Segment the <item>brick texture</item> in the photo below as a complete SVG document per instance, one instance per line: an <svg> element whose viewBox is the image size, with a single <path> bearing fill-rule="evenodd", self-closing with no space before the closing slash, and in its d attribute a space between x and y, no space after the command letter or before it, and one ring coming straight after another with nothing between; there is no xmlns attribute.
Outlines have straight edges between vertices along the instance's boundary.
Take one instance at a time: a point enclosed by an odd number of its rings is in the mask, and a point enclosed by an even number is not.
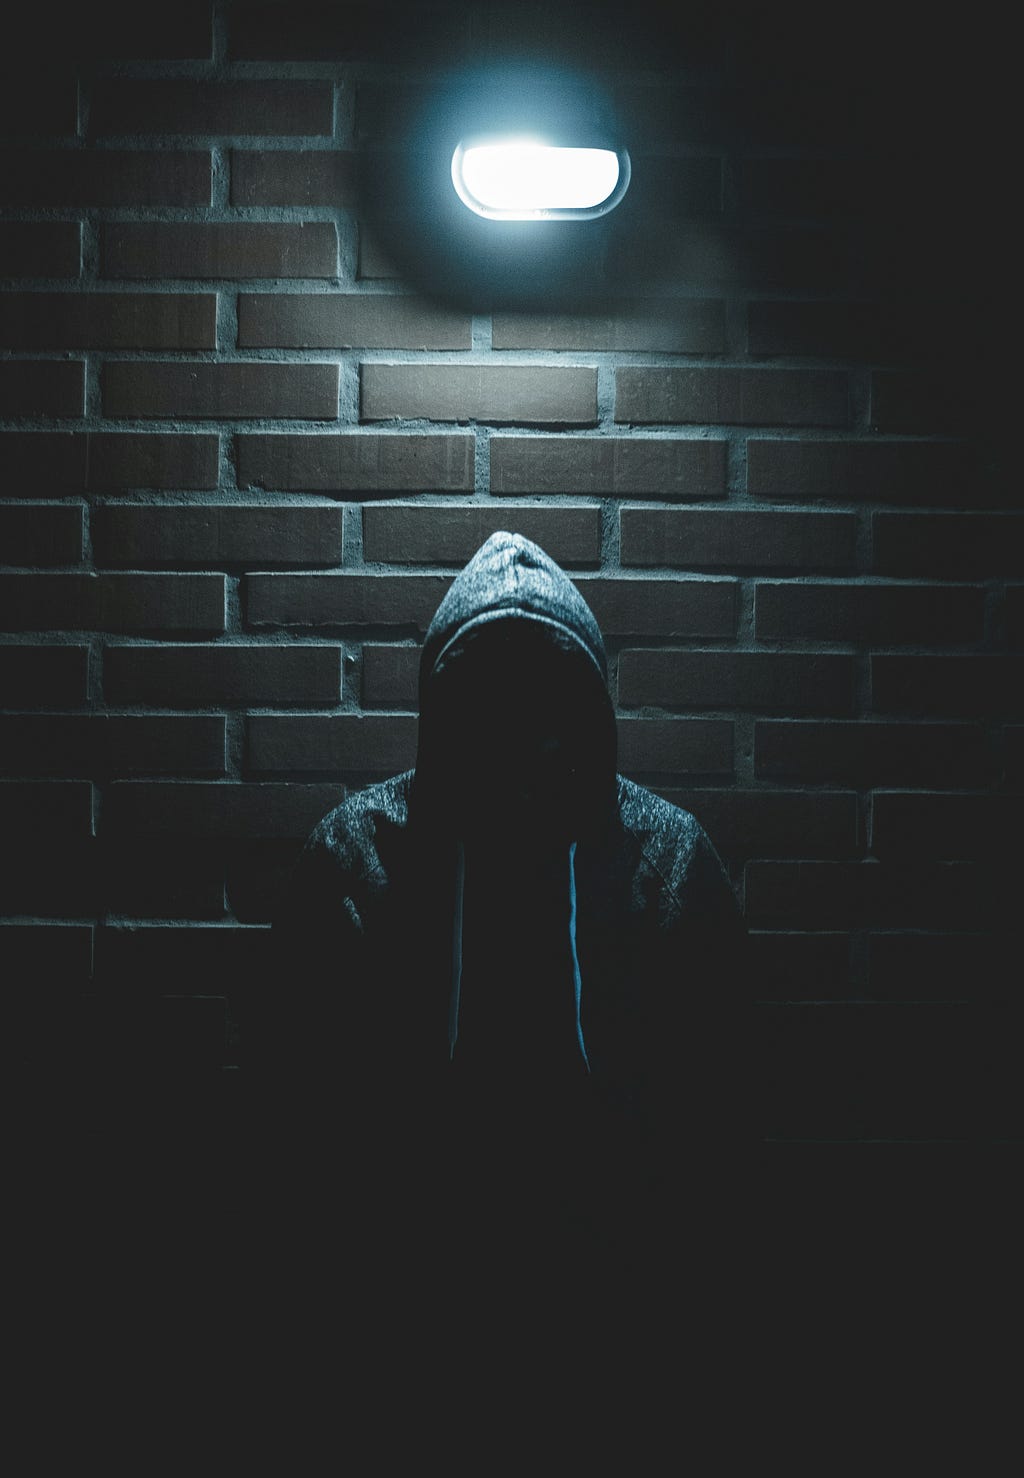
<svg viewBox="0 0 1024 1478"><path fill-rule="evenodd" d="M759 584L756 595L756 635L763 639L810 638L840 642L868 642L882 645L967 643L981 640L983 625L983 592L980 588L906 585L830 585L806 584Z"/></svg>
<svg viewBox="0 0 1024 1478"><path fill-rule="evenodd" d="M77 221L40 222L0 222L0 276L16 278L71 278L79 276L81 261L81 228Z"/></svg>
<svg viewBox="0 0 1024 1478"><path fill-rule="evenodd" d="M471 345L471 315L405 295L374 293L312 294L240 294L238 346L260 348L348 348L469 349Z"/></svg>
<svg viewBox="0 0 1024 1478"><path fill-rule="evenodd" d="M740 708L763 712L849 714L855 703L855 670L853 660L846 655L723 651L695 652L667 649L626 649L620 656L618 674L618 702L627 707L651 706L684 709L717 709Z"/></svg>
<svg viewBox="0 0 1024 1478"><path fill-rule="evenodd" d="M98 560L107 567L120 566L180 569L244 565L260 567L338 565L342 557L342 509L335 507L286 507L232 504L209 504L199 507L136 505L105 506L95 509L92 516L93 547Z"/></svg>
<svg viewBox="0 0 1024 1478"><path fill-rule="evenodd" d="M217 717L160 717L98 714L81 714L0 716L0 753L9 772L18 774L78 777L98 777L111 774L215 775L224 773L225 744L224 719Z"/></svg>
<svg viewBox="0 0 1024 1478"><path fill-rule="evenodd" d="M784 513L643 509L624 509L620 516L622 562L627 565L730 570L739 568L846 571L854 568L857 527L854 515L825 513Z"/></svg>
<svg viewBox="0 0 1024 1478"><path fill-rule="evenodd" d="M363 364L361 376L361 412L363 420L418 419L445 421L593 425L597 420L597 377L594 368L544 366Z"/></svg>
<svg viewBox="0 0 1024 1478"><path fill-rule="evenodd" d="M785 370L665 369L653 368L621 368L616 375L615 421L634 424L685 423L805 426L849 424L850 409L847 376L839 372Z"/></svg>
<svg viewBox="0 0 1024 1478"><path fill-rule="evenodd" d="M225 626L224 576L208 574L156 575L116 574L25 574L0 575L0 618L7 629L19 631L78 629L115 632L220 632Z"/></svg>
<svg viewBox="0 0 1024 1478"><path fill-rule="evenodd" d="M883 502L887 503L955 505L968 499L970 450L962 444L918 442L816 442L751 440L748 445L748 487L752 496L787 499L825 499L838 502Z"/></svg>
<svg viewBox="0 0 1024 1478"><path fill-rule="evenodd" d="M513 349L663 352L717 354L725 350L725 318L723 301L664 298L623 303L610 301L593 310L562 313L495 312L492 333L492 347L499 350Z"/></svg>
<svg viewBox="0 0 1024 1478"><path fill-rule="evenodd" d="M363 647L363 660L361 702L364 709L416 708L418 701L418 679L420 656L420 646L383 645L368 643Z"/></svg>
<svg viewBox="0 0 1024 1478"><path fill-rule="evenodd" d="M332 149L278 150L273 151L234 149L231 155L231 200L234 205L259 206L324 206L333 208L356 205L358 196L358 156L352 152Z"/></svg>
<svg viewBox="0 0 1024 1478"><path fill-rule="evenodd" d="M288 575L251 575L246 578L246 621L252 628L285 626L308 627L376 626L383 625L408 626L424 633L452 578L420 575L383 577L351 573L300 576Z"/></svg>
<svg viewBox="0 0 1024 1478"><path fill-rule="evenodd" d="M337 272L337 238L335 224L323 222L289 223L146 223L106 224L101 230L101 256L103 273L110 278L331 278Z"/></svg>
<svg viewBox="0 0 1024 1478"><path fill-rule="evenodd" d="M943 787L969 784L986 773L986 745L982 726L966 723L906 723L872 720L816 722L812 720L773 720L756 723L754 733L755 773L763 779L842 783L862 787L919 783Z"/></svg>
<svg viewBox="0 0 1024 1478"><path fill-rule="evenodd" d="M861 846L856 795L851 792L806 792L798 790L754 790L739 787L723 789L665 790L661 793L675 804L692 813L715 840L716 849L729 867L759 857L787 858L792 857L830 859L859 856Z"/></svg>
<svg viewBox="0 0 1024 1478"><path fill-rule="evenodd" d="M255 772L322 772L326 774L357 772L392 774L411 768L416 760L416 719L410 716L378 717L348 716L292 716L254 715L249 721L248 765Z"/></svg>
<svg viewBox="0 0 1024 1478"><path fill-rule="evenodd" d="M472 493L474 476L474 441L471 435L340 434L332 435L243 435L238 438L238 477L241 486L294 491L353 493L369 496L408 492Z"/></svg>
<svg viewBox="0 0 1024 1478"><path fill-rule="evenodd" d="M3 693L5 705L15 708L62 708L84 703L87 695L88 649L85 645L60 645L0 643L0 689Z"/></svg>
<svg viewBox="0 0 1024 1478"><path fill-rule="evenodd" d="M120 361L106 364L102 375L104 412L111 417L336 419L338 405L338 366L253 363L233 364L181 363L176 362L135 364Z"/></svg>
<svg viewBox="0 0 1024 1478"><path fill-rule="evenodd" d="M336 704L341 698L341 667L338 647L327 645L304 645L270 646L229 644L219 645L162 646L157 648L109 647L104 655L104 692L110 703L192 708L284 704Z"/></svg>
<svg viewBox="0 0 1024 1478"><path fill-rule="evenodd" d="M367 562L464 565L491 533L501 529L518 532L540 544L563 566L599 563L601 542L600 510L596 508L529 508L474 505L450 510L419 506L371 506L363 510L363 555Z"/></svg>
<svg viewBox="0 0 1024 1478"><path fill-rule="evenodd" d="M128 81L112 79L100 81L94 89L90 114L90 132L96 136L139 134L188 135L329 135L332 128L332 96L329 82L216 81Z"/></svg>
<svg viewBox="0 0 1024 1478"><path fill-rule="evenodd" d="M33 431L0 433L0 471L7 495L38 497L86 491L107 492L131 488L156 488L202 490L216 487L218 474L218 441L215 436L166 433L55 433Z"/></svg>
<svg viewBox="0 0 1024 1478"><path fill-rule="evenodd" d="M0 363L0 400L5 414L14 417L73 417L81 415L84 409L84 365L80 362L42 361L17 361Z"/></svg>
<svg viewBox="0 0 1024 1478"><path fill-rule="evenodd" d="M30 150L0 150L0 199L5 205L53 207L98 206L208 206L211 202L211 159L208 151L86 149L78 151Z"/></svg>
<svg viewBox="0 0 1024 1478"><path fill-rule="evenodd" d="M0 556L5 564L13 566L55 566L75 563L82 559L84 548L84 528L83 513L80 507L56 506L41 504L23 504L19 506L0 506Z"/></svg>
<svg viewBox="0 0 1024 1478"><path fill-rule="evenodd" d="M958 655L895 655L877 654L871 657L872 706L878 713L981 718L1017 717L1024 713L1024 656L979 653Z"/></svg>
<svg viewBox="0 0 1024 1478"><path fill-rule="evenodd" d="M725 496L725 443L713 441L657 438L588 437L570 440L549 436L496 435L490 442L491 491L501 495L566 493L634 497L707 499Z"/></svg>
<svg viewBox="0 0 1024 1478"><path fill-rule="evenodd" d="M216 345L216 297L212 294L165 293L120 293L107 291L83 293L10 293L0 299L0 345L14 349L94 348L99 349L213 349Z"/></svg>

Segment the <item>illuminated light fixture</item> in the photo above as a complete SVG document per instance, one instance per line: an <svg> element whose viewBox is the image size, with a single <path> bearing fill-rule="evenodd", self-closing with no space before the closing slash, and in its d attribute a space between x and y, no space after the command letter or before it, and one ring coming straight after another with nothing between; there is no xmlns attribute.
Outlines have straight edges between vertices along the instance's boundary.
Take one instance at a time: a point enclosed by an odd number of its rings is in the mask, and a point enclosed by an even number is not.
<svg viewBox="0 0 1024 1478"><path fill-rule="evenodd" d="M605 148L553 145L530 137L460 141L452 156L451 173L455 189L466 206L481 217L498 220L592 219L606 214L618 204L627 189L631 170L627 151Z"/></svg>

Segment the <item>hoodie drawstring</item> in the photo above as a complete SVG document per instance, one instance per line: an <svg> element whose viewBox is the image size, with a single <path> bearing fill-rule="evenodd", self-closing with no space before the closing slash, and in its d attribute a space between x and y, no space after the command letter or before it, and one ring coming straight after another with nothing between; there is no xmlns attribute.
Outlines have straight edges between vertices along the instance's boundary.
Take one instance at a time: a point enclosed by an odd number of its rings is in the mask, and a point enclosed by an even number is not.
<svg viewBox="0 0 1024 1478"><path fill-rule="evenodd" d="M452 952L452 972L449 1004L448 1037L450 1062L453 1058L458 1036L462 973L464 887L465 883L465 853L463 844L460 840L457 844ZM575 866L576 841L569 846L569 939L573 973L574 1012L576 1036L582 1058L588 1074L590 1069L581 1023L581 1002L582 984L576 940L577 902Z"/></svg>
<svg viewBox="0 0 1024 1478"><path fill-rule="evenodd" d="M569 933L573 972L575 1027L579 1048L588 1074L590 1066L583 1035L581 1021L581 994L582 984L576 942L576 922L577 910L575 858L577 844L574 840L569 847L570 909Z"/></svg>

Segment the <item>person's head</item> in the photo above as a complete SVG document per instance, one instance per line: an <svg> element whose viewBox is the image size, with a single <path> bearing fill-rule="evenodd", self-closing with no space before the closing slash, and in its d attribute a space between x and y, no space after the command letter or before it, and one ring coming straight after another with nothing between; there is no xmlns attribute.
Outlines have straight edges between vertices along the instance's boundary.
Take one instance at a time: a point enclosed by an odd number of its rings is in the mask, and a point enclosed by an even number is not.
<svg viewBox="0 0 1024 1478"><path fill-rule="evenodd" d="M614 784L616 757L614 716L607 688L604 647L595 620L567 576L542 551L520 536L500 534L489 539L453 586L429 630L421 670L420 740L416 777L428 777L444 808L446 824L466 841L564 845L598 827Z"/></svg>

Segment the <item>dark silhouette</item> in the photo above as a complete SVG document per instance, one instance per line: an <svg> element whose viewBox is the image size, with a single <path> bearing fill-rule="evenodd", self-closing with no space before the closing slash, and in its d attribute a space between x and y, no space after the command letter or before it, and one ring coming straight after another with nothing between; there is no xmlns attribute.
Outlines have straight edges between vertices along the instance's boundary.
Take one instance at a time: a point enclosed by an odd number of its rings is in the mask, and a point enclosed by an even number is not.
<svg viewBox="0 0 1024 1478"><path fill-rule="evenodd" d="M455 580L431 622L421 654L416 768L355 792L320 821L301 854L272 932L275 964L265 1043L273 1128L297 1185L323 1185L341 1219L377 1255L394 1239L436 1261L453 1248L464 1279L464 1251L514 1246L516 1259L609 1252L675 1236L676 1212L733 1170L728 1151L738 1138L736 1042L744 930L729 876L695 817L617 773L616 728L601 630L573 583L541 548L520 535L498 532L487 540Z"/></svg>

